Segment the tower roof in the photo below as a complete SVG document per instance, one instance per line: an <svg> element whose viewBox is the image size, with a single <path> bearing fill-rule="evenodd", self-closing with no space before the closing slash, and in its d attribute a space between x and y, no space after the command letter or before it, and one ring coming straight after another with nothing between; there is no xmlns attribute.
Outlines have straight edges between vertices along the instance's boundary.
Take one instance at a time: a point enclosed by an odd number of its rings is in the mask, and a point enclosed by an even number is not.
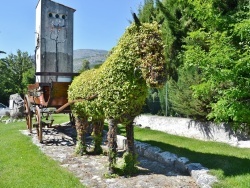
<svg viewBox="0 0 250 188"><path fill-rule="evenodd" d="M51 2L59 5L70 9L74 11L72 12L75 12L77 10L70 7L64 5L53 1L52 0L48 0L46 1L51 1ZM38 1L37 5L38 5L40 1L45 1L43 0L38 0ZM37 7L38 6L36 6L36 7Z"/></svg>

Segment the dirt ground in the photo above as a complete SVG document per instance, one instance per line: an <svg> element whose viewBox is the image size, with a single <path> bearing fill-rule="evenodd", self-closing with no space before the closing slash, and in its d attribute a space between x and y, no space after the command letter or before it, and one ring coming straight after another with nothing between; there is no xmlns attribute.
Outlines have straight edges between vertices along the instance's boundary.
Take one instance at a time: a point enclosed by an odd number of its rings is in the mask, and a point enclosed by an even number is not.
<svg viewBox="0 0 250 188"><path fill-rule="evenodd" d="M108 172L108 160L107 156L102 155L96 156L91 155L77 156L74 154L75 144L75 134L74 130L70 127L65 126L61 126L57 128L48 129L44 129L44 144L39 144L35 131L35 129L31 135L27 130L22 131L22 133L28 136L32 137L33 143L37 145L44 153L55 160L59 161L61 166L68 169L71 172L81 181L83 185L92 188L126 188L130 187L139 188L196 188L198 187L193 178L187 175L183 175L174 169L167 167L157 162L149 160L145 158L139 156L139 174L133 177L121 177L113 178L109 179L103 176Z"/></svg>

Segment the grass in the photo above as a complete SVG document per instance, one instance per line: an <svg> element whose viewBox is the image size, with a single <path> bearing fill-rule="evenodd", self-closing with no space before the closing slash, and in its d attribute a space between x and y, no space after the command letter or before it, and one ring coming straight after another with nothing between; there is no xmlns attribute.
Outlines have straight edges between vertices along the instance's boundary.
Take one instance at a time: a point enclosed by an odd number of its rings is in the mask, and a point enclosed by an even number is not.
<svg viewBox="0 0 250 188"><path fill-rule="evenodd" d="M19 130L23 130L27 128L26 127L25 122L16 122L7 124L0 123L0 187L7 188L13 188L11 187L20 188L27 188L32 187L41 188L54 187L52 188L84 187L76 177L65 169L60 167L59 163L51 159L43 154L38 147L33 144L30 138L22 134ZM68 118L63 116L58 115L54 118L59 120L57 123L68 121Z"/></svg>
<svg viewBox="0 0 250 188"><path fill-rule="evenodd" d="M29 137L22 135L19 130L27 128L24 122L18 122L16 123L4 124L0 122L0 187L8 188L17 187L63 187L83 187L79 180L65 169L60 167L58 162L52 160L47 157L34 145L32 143ZM158 147L162 149L176 154L180 157L184 156L190 159L191 162L200 163L205 167L209 168L211 173L219 179L219 182L212 187L219 188L235 188L250 188L250 149L246 149L234 147L222 143L199 141L199 140L176 136L157 131L135 127L135 139L142 142L145 142ZM54 115L55 120L55 124L65 122L69 120L68 116L58 114L60 115ZM119 130L121 134L125 134L125 128L119 125Z"/></svg>
<svg viewBox="0 0 250 188"><path fill-rule="evenodd" d="M200 163L205 167L209 168L212 175L214 175L219 179L219 183L214 184L213 187L217 188L223 188L221 187L230 188L250 188L250 149L248 148L243 149L243 148L232 147L232 146L222 143L203 141L188 138L184 137L176 136L157 131L135 127L135 139L139 141L148 143L154 146L157 146L163 150L171 152L176 154L180 157L187 157L191 162ZM124 127L119 126L120 133L124 135L125 131Z"/></svg>

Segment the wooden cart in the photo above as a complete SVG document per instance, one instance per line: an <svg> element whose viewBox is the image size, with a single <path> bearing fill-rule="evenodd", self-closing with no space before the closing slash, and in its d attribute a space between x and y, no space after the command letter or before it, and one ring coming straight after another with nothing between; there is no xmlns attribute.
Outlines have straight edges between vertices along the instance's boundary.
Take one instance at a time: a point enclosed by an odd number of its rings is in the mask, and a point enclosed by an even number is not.
<svg viewBox="0 0 250 188"><path fill-rule="evenodd" d="M70 105L76 101L68 101L67 91L69 86L72 82L51 82L49 83L37 83L28 85L28 92L24 98L24 104L25 110L27 127L31 133L34 126L36 127L38 139L41 143L43 141L42 130L44 126L50 128L53 123L52 113L68 113L70 118L71 124L74 124L74 119L71 113ZM36 73L36 75L57 76L75 76L79 73L55 73L47 72L45 73ZM35 120L33 124L32 120L33 116ZM46 122L42 120L44 118Z"/></svg>

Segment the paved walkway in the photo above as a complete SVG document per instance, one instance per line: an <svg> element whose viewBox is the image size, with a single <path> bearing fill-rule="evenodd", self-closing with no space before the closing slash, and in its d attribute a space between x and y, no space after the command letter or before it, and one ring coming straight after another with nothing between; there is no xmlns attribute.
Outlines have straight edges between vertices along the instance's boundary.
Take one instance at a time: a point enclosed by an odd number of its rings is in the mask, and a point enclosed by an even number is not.
<svg viewBox="0 0 250 188"><path fill-rule="evenodd" d="M126 188L130 187L139 188L196 188L198 187L195 182L193 178L189 176L180 174L179 172L172 168L168 168L157 162L149 160L143 157L139 157L139 165L140 173L133 177L120 177L109 179L105 178L104 175L108 170L108 160L107 156L102 155L98 156L92 156L88 155L82 156L77 156L74 154L75 144L75 135L72 135L72 129L68 127L62 127L58 129L49 129L44 131L44 139L46 140L46 144L39 144L35 131L31 134L26 130L21 133L31 136L33 143L37 145L44 153L55 160L59 161L61 165L71 171L75 176L79 178L82 183L88 187L93 188Z"/></svg>

